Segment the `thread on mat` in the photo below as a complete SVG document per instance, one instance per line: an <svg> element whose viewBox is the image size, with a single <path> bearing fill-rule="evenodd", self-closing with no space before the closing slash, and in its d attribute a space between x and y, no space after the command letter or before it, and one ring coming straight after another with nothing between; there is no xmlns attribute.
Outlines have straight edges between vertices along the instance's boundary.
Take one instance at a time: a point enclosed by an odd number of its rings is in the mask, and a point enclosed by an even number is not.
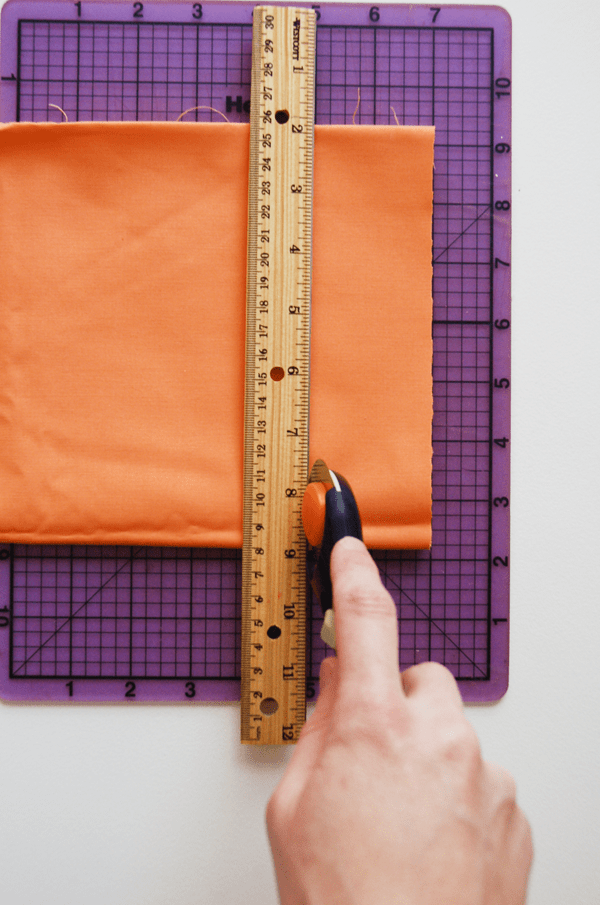
<svg viewBox="0 0 600 905"><path fill-rule="evenodd" d="M53 108L57 110L62 114L64 118L64 122L69 122L68 117L65 111L58 105L51 103L48 106L49 108Z"/></svg>
<svg viewBox="0 0 600 905"><path fill-rule="evenodd" d="M391 104L390 108L393 114L395 122L397 126L400 126L400 124L394 108ZM435 165L435 161L433 164L433 169L435 170L436 169Z"/></svg>
<svg viewBox="0 0 600 905"><path fill-rule="evenodd" d="M220 111L210 106L205 105L202 105L190 108L189 108L181 113L176 120L176 122L181 121L183 117L189 113L194 112L200 110L208 110L218 114L218 115L222 116L226 123L230 123L230 120Z"/></svg>
<svg viewBox="0 0 600 905"><path fill-rule="evenodd" d="M358 87L358 95L357 104L353 114L352 121L353 125L356 125L355 119L360 106L361 99L360 94L360 87Z"/></svg>

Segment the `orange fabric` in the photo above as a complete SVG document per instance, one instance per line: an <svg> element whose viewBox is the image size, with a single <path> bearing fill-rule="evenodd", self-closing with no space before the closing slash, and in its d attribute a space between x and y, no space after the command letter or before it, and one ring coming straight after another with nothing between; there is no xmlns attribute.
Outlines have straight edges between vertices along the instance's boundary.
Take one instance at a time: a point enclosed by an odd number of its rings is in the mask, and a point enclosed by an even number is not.
<svg viewBox="0 0 600 905"><path fill-rule="evenodd" d="M15 124L0 128L0 540L18 542L241 546L248 126L231 124L81 123L73 124ZM376 547L423 548L430 544L431 441L431 245L433 130L425 127L317 127L315 146L313 315L312 326L310 452L349 478L361 509L366 543Z"/></svg>

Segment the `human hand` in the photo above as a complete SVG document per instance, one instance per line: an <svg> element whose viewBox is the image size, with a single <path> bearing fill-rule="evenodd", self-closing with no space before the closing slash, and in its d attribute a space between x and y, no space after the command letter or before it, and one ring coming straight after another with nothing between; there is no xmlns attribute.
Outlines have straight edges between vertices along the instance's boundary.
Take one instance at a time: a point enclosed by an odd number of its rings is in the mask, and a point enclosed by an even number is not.
<svg viewBox="0 0 600 905"><path fill-rule="evenodd" d="M483 761L476 735L465 717L457 684L446 668L429 662L399 673L397 620L394 603L380 581L377 568L361 541L347 537L335 544L331 561L338 656L326 658L321 667L321 690L314 713L306 723L288 767L267 808L267 824L282 905L516 905L524 902L532 854L530 826L516 803L514 782L508 773Z"/></svg>

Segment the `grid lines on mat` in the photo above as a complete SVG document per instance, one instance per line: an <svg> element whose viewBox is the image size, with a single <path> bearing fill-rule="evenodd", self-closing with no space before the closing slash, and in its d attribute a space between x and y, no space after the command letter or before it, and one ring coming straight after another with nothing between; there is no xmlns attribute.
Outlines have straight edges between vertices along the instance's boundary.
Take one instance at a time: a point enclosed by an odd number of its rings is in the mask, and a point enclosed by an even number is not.
<svg viewBox="0 0 600 905"><path fill-rule="evenodd" d="M13 676L172 678L197 676L221 678L239 674L239 642L240 551L233 550L206 550L176 548L47 546L26 545L14 547L12 586L13 630Z"/></svg>
<svg viewBox="0 0 600 905"><path fill-rule="evenodd" d="M433 237L434 360L433 485L433 545L430 551L386 551L375 554L384 581L396 601L400 618L400 661L402 668L428 658L443 661L459 679L488 679L490 667L490 565L489 561L491 297L493 30L486 28L319 25L317 32L316 122L432 125L436 126ZM239 677L240 555L237 551L15 546L12 551L12 675L98 676L233 678ZM248 121L252 26L246 24L25 21L20 22L18 119L23 120L60 120L61 114L49 104L59 105L71 120L175 120L186 108L213 107L233 121ZM325 648L318 636L321 621L313 603L307 675L314 682ZM212 121L220 116L211 110L194 110L187 117Z"/></svg>

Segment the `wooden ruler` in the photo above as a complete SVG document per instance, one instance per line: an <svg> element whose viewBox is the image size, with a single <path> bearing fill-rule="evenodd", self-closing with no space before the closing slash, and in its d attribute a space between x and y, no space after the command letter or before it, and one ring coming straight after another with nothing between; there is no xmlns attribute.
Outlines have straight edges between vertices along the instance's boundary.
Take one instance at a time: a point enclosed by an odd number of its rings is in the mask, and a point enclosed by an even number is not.
<svg viewBox="0 0 600 905"><path fill-rule="evenodd" d="M241 740L253 744L288 744L297 741L306 713L305 684L306 605L305 541L300 512L308 471L311 262L314 123L314 74L316 18L313 10L266 6L254 8L251 99L244 459L244 526L242 578Z"/></svg>

